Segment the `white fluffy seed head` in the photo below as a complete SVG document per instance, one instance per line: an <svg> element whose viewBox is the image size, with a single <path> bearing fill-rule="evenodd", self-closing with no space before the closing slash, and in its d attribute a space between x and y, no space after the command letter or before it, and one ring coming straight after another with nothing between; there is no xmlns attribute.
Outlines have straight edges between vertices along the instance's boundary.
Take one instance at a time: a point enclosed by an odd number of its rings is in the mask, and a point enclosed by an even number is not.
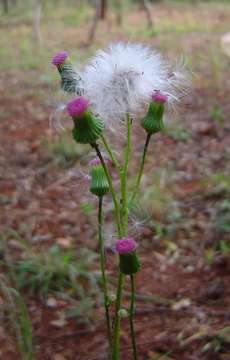
<svg viewBox="0 0 230 360"><path fill-rule="evenodd" d="M105 50L100 50L84 69L81 75L84 91L84 95L90 102L93 111L101 117L105 122L111 125L116 125L124 119L129 112L134 119L146 110L146 106L149 102L154 89L160 91L167 95L170 103L178 99L180 88L183 88L184 79L183 73L177 68L174 72L168 63L162 59L161 55L157 52L152 50L148 47L141 44L122 43L118 43L110 46Z"/></svg>
<svg viewBox="0 0 230 360"><path fill-rule="evenodd" d="M54 131L60 132L64 130L65 128L62 123L61 118L63 113L64 113L66 105L62 103L60 103L55 106L55 109L51 114L49 118L49 120L50 128L56 130Z"/></svg>

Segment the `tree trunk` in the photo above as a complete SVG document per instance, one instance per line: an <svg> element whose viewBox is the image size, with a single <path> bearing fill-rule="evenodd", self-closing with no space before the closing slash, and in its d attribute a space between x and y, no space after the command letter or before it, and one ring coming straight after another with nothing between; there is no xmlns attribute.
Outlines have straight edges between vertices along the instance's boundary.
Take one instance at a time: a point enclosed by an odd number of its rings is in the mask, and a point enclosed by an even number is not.
<svg viewBox="0 0 230 360"><path fill-rule="evenodd" d="M118 26L121 26L123 22L123 18L122 14L123 16L122 6L123 8L122 4L122 0L116 0L116 4L115 2L116 8L116 22Z"/></svg>
<svg viewBox="0 0 230 360"><path fill-rule="evenodd" d="M140 0L143 10L145 11L148 25L149 28L153 28L154 25L153 20L151 14L150 7L149 9L149 4L147 0Z"/></svg>
<svg viewBox="0 0 230 360"><path fill-rule="evenodd" d="M9 9L9 4L8 0L2 0L3 8L4 12L7 13L8 13Z"/></svg>
<svg viewBox="0 0 230 360"><path fill-rule="evenodd" d="M90 28L88 36L88 40L87 43L89 44L93 42L95 36L98 23L99 19L100 21L101 9L101 0L95 0L95 13L92 24Z"/></svg>
<svg viewBox="0 0 230 360"><path fill-rule="evenodd" d="M42 10L43 6L43 0L37 0L36 7L35 6L34 21L34 29L33 36L36 42L38 42L40 45L42 42L42 38L40 25L41 21Z"/></svg>
<svg viewBox="0 0 230 360"><path fill-rule="evenodd" d="M106 18L107 11L108 7L108 1L106 0L101 0L100 9L100 19L103 20Z"/></svg>

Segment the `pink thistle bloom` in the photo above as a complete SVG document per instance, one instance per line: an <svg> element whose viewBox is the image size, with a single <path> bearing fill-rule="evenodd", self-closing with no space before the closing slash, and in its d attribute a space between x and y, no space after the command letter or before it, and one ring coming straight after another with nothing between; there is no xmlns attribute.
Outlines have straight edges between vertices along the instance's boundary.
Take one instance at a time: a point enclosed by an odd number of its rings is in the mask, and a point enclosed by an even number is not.
<svg viewBox="0 0 230 360"><path fill-rule="evenodd" d="M168 98L168 96L164 94L159 91L155 91L152 95L152 100L158 103L163 103L167 102Z"/></svg>
<svg viewBox="0 0 230 360"><path fill-rule="evenodd" d="M64 51L60 52L59 52L53 57L52 62L53 65L58 66L62 65L69 56L68 52Z"/></svg>
<svg viewBox="0 0 230 360"><path fill-rule="evenodd" d="M101 162L99 158L97 157L93 159L89 162L89 166L96 166L101 164Z"/></svg>
<svg viewBox="0 0 230 360"><path fill-rule="evenodd" d="M137 243L136 242L133 238L126 237L121 239L120 239L116 241L115 246L115 250L120 254L127 254L131 253L135 251L137 247Z"/></svg>
<svg viewBox="0 0 230 360"><path fill-rule="evenodd" d="M86 111L89 105L89 101L85 98L81 96L70 101L67 105L67 110L70 116L73 117L79 116Z"/></svg>
<svg viewBox="0 0 230 360"><path fill-rule="evenodd" d="M99 157L97 157L93 159L89 162L89 166L94 166L101 165L101 161L100 161ZM105 164L107 165L109 164L109 160L108 159L104 159Z"/></svg>

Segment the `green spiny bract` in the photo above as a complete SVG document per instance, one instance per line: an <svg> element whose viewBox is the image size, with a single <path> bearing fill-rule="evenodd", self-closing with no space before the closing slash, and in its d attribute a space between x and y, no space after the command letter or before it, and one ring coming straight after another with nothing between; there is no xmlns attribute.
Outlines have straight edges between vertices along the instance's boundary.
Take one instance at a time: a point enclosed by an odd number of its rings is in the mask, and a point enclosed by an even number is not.
<svg viewBox="0 0 230 360"><path fill-rule="evenodd" d="M147 113L141 120L141 126L145 129L147 133L152 134L159 132L164 128L163 118L164 110L164 104L162 103L151 102Z"/></svg>
<svg viewBox="0 0 230 360"><path fill-rule="evenodd" d="M72 133L75 140L77 142L84 144L93 144L100 136L104 129L104 125L102 121L98 118L94 117L91 112L87 111L86 110L83 114L75 118L74 119L74 128Z"/></svg>
<svg viewBox="0 0 230 360"><path fill-rule="evenodd" d="M104 196L108 191L109 190L109 186L103 166L99 163L100 164L93 165L91 169L91 180L90 189L91 193L92 193L97 196L100 197Z"/></svg>

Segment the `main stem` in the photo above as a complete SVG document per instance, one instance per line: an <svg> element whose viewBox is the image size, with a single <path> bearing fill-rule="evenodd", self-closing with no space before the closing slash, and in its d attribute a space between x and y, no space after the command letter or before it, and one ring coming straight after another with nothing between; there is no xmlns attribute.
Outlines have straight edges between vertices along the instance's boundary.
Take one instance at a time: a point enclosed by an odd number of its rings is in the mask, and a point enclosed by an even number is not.
<svg viewBox="0 0 230 360"><path fill-rule="evenodd" d="M141 163L137 179L134 190L133 194L131 198L131 202L133 202L135 199L140 189L141 178L142 178L144 167L148 147L151 137L152 134L147 133L146 141L145 143L143 152L142 157Z"/></svg>
<svg viewBox="0 0 230 360"><path fill-rule="evenodd" d="M128 170L129 158L131 150L131 133L132 121L129 115L127 115L127 144L125 154L125 158L124 165L120 172L121 186L121 202L122 200L121 206L122 232L122 236L128 236L128 216L129 216L127 200L127 174ZM124 274L120 270L119 276L117 292L117 296L115 314L115 319L114 338L113 349L112 360L119 360L120 356L119 357L120 351L120 318L118 314L121 307L122 297L122 292L124 284L124 278L125 278Z"/></svg>
<svg viewBox="0 0 230 360"><path fill-rule="evenodd" d="M95 149L95 150L100 160L106 175L106 177L108 181L110 190L113 200L115 209L116 223L117 223L118 235L121 236L121 229L120 216L120 212L119 205L116 193L113 185L112 178L108 169L105 162L100 150L98 144L94 143L90 145Z"/></svg>
<svg viewBox="0 0 230 360"><path fill-rule="evenodd" d="M131 336L132 340L133 354L134 360L138 360L137 349L136 345L136 341L134 325L135 307L135 279L133 274L130 275L131 289L131 295L130 312L129 316L130 324Z"/></svg>
<svg viewBox="0 0 230 360"><path fill-rule="evenodd" d="M121 182L121 202L122 200L121 212L122 220L123 236L126 236L128 233L128 221L129 215L127 199L127 181L128 167L131 149L131 135L132 121L129 115L127 115L127 144L125 152L124 166L120 172Z"/></svg>
<svg viewBox="0 0 230 360"><path fill-rule="evenodd" d="M119 310L120 310L122 298L122 292L124 281L124 276L125 275L120 272L119 274L119 278L117 292L116 309L115 320L114 339L113 344L112 359L115 360L119 360L119 348L120 336L120 319L118 315ZM106 175L109 185L114 204L115 210L116 221L117 223L118 235L120 238L123 234L123 233L120 220L120 210L115 189L114 189L111 176L108 170L103 157L100 151L98 144L94 143L95 144L91 144L91 145L95 150L100 160Z"/></svg>
<svg viewBox="0 0 230 360"><path fill-rule="evenodd" d="M104 296L104 304L105 312L107 327L107 334L109 343L110 353L111 355L112 343L112 338L111 327L109 311L108 290L107 280L105 272L105 255L104 248L103 227L103 213L102 209L103 201L103 196L99 197L98 214L98 225L99 243L100 261L100 265L102 277L103 290Z"/></svg>
<svg viewBox="0 0 230 360"><path fill-rule="evenodd" d="M115 317L114 336L113 350L112 357L113 360L119 360L120 344L120 318L118 314L119 311L121 307L122 297L122 293L124 282L124 275L120 270L119 275L118 284L116 300Z"/></svg>
<svg viewBox="0 0 230 360"><path fill-rule="evenodd" d="M136 339L134 325L135 305L135 279L133 274L130 275L131 289L131 296L129 320L130 320L130 327L132 342L133 352L133 356L134 360L138 359L136 343ZM137 179L132 197L130 202L132 203L135 199L140 189L141 178L142 178L147 151L148 147L151 137L152 134L147 134L147 135L142 156L141 163Z"/></svg>

